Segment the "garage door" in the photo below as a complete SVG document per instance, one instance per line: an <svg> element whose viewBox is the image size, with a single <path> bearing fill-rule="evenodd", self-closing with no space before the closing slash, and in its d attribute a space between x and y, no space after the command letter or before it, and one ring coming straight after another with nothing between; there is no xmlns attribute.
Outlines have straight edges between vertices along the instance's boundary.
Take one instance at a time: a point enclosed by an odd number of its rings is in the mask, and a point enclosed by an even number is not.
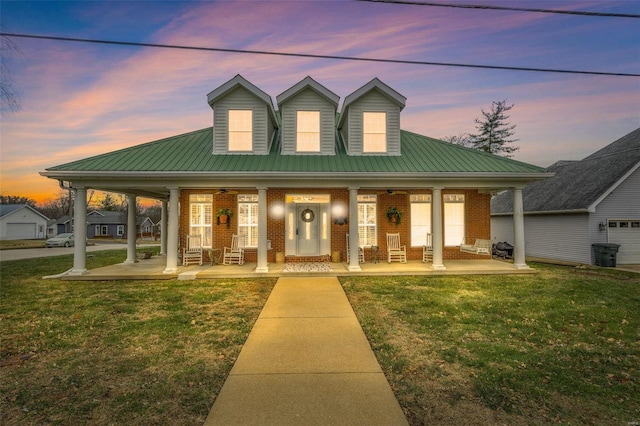
<svg viewBox="0 0 640 426"><path fill-rule="evenodd" d="M640 219L634 219L632 220L609 220L609 226L608 241L612 243L621 244L617 255L617 264L640 264Z"/></svg>
<svg viewBox="0 0 640 426"><path fill-rule="evenodd" d="M26 239L32 239L36 238L36 223L7 223L7 240Z"/></svg>

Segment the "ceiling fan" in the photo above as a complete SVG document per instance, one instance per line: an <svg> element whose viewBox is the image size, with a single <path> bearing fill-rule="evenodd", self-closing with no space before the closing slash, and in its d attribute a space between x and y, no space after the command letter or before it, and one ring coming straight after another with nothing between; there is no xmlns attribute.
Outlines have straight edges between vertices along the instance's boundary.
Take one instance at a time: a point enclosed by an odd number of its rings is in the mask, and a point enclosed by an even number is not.
<svg viewBox="0 0 640 426"><path fill-rule="evenodd" d="M228 194L233 195L238 194L238 191L223 189L225 188L222 188L220 189L214 193L215 195L224 194Z"/></svg>
<svg viewBox="0 0 640 426"><path fill-rule="evenodd" d="M384 194L391 195L405 195L409 193L406 191L399 191L391 189L388 189L386 190L377 194L380 195Z"/></svg>

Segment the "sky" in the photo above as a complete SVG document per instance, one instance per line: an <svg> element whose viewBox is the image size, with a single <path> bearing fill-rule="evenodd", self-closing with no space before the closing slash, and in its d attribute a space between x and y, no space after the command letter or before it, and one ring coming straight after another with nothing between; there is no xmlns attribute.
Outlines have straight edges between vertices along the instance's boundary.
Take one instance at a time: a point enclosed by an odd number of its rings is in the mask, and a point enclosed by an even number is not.
<svg viewBox="0 0 640 426"><path fill-rule="evenodd" d="M14 38L18 54L3 53L3 81L10 81L20 98L20 111L3 110L0 125L0 193L30 197L40 203L59 197L59 184L38 174L46 168L99 154L212 126L213 113L206 101L207 94L239 73L274 98L308 75L343 99L376 76L408 99L401 116L401 128L435 138L476 132L474 120L490 109L492 102L504 100L513 105L508 122L515 125L515 144L521 148L512 158L545 167L559 160L580 160L640 126L640 77L629 77L514 71L262 55ZM0 20L3 32L35 35L246 50L468 64L579 70L640 74L640 20L632 18L582 16L527 12L448 8L345 0L339 1L21 1L0 1ZM640 0L607 1L437 0L442 3L494 5L612 13L640 14Z"/></svg>

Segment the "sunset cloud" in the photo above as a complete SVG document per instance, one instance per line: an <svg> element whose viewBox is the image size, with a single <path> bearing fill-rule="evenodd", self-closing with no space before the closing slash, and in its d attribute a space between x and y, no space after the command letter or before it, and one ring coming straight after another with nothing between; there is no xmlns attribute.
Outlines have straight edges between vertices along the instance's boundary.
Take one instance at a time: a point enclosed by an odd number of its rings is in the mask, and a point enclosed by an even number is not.
<svg viewBox="0 0 640 426"><path fill-rule="evenodd" d="M23 111L4 115L0 129L2 192L42 197L44 192L57 193L57 183L39 176L39 172L51 166L210 126L213 114L206 101L206 94L239 73L274 98L308 75L339 95L342 99L376 76L408 98L402 117L402 128L436 138L474 131L474 119L494 101L505 99L515 104L511 116L521 148L516 159L546 166L559 159L580 159L640 125L640 85L637 78L624 78L514 72L442 67L153 48L130 47L20 39L23 58L13 58L8 62L21 96ZM261 1L257 2L157 2L153 7L145 2L70 2L50 4L69 20L51 22L35 2L3 2L2 24L12 31L189 46L441 62L617 70L640 73L640 58L629 53L638 50L638 31L633 22L560 17L534 13L488 12L360 2ZM554 8L596 9L594 2L554 2ZM625 10L628 2L607 2L607 10Z"/></svg>

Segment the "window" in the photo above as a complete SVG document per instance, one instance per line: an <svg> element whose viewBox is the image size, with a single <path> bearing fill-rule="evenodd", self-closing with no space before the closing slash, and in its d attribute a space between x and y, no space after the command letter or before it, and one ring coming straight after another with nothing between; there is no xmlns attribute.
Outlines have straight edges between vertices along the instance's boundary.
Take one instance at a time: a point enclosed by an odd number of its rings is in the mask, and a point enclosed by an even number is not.
<svg viewBox="0 0 640 426"><path fill-rule="evenodd" d="M296 150L299 152L320 152L320 111L297 111L297 146Z"/></svg>
<svg viewBox="0 0 640 426"><path fill-rule="evenodd" d="M108 234L108 226L106 225L102 225L101 228L100 235L105 236L109 235Z"/></svg>
<svg viewBox="0 0 640 426"><path fill-rule="evenodd" d="M200 235L201 237L202 247L212 248L212 206L213 196L210 194L192 194L189 196L190 210L190 218L189 235Z"/></svg>
<svg viewBox="0 0 640 426"><path fill-rule="evenodd" d="M124 235L124 225L118 225L117 228L117 235L120 236Z"/></svg>
<svg viewBox="0 0 640 426"><path fill-rule="evenodd" d="M411 194L410 197L411 241L411 246L423 246L426 242L426 235L431 232L431 194Z"/></svg>
<svg viewBox="0 0 640 426"><path fill-rule="evenodd" d="M252 151L253 147L252 140L252 110L229 110L229 122L228 126L229 132L229 138L228 147L229 151Z"/></svg>
<svg viewBox="0 0 640 426"><path fill-rule="evenodd" d="M386 112L363 112L363 152L374 153L383 153L387 152L386 129Z"/></svg>
<svg viewBox="0 0 640 426"><path fill-rule="evenodd" d="M242 195L238 194L238 234L245 237L245 247L258 247L258 194Z"/></svg>
<svg viewBox="0 0 640 426"><path fill-rule="evenodd" d="M465 235L465 213L464 194L446 194L443 196L444 200L444 238L445 246L458 246L464 241Z"/></svg>
<svg viewBox="0 0 640 426"><path fill-rule="evenodd" d="M376 195L359 195L357 196L359 245L363 247L369 247L373 245L377 245L377 234L376 211Z"/></svg>

